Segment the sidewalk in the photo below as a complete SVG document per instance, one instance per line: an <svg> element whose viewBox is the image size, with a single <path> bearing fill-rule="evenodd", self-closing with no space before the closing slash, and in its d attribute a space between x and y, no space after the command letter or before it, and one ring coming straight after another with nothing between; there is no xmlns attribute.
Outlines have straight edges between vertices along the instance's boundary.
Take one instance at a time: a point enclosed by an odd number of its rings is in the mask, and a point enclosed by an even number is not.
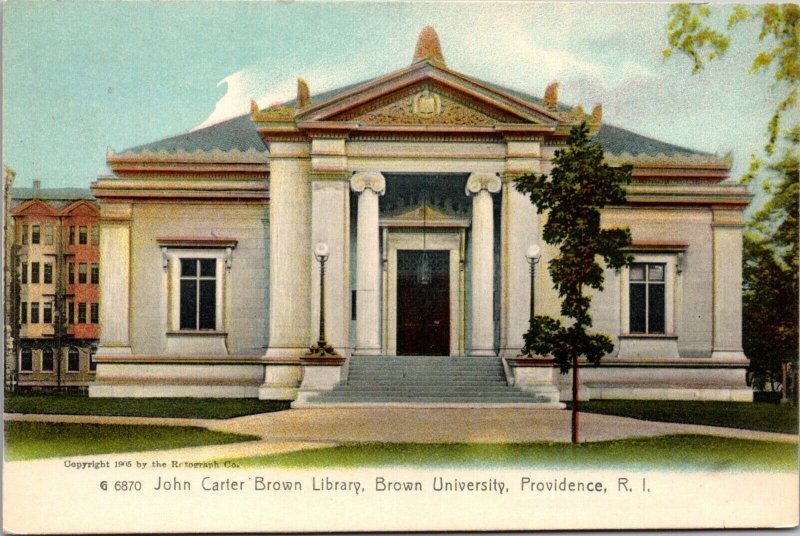
<svg viewBox="0 0 800 536"><path fill-rule="evenodd" d="M570 411L531 409L474 409L360 408L338 409L305 409L252 415L223 420L60 415L4 414L5 421L14 421L181 426L197 426L217 431L260 436L262 440L245 443L110 455L103 458L150 459L154 457L198 461L273 454L305 449L327 447L349 442L484 443L512 443L542 441L570 442ZM708 426L646 421L623 417L586 413L581 413L581 437L584 442L673 434L702 434L749 439L798 442L796 435Z"/></svg>

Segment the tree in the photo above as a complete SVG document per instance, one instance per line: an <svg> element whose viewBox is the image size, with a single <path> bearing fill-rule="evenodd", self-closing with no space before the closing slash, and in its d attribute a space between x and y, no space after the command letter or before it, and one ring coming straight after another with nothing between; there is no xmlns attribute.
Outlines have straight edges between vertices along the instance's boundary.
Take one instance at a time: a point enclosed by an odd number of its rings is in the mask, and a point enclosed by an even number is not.
<svg viewBox="0 0 800 536"><path fill-rule="evenodd" d="M583 357L596 365L602 357L613 350L613 343L607 335L588 332L592 325L590 311L591 297L583 292L589 289L602 290L604 280L603 269L597 260L600 256L608 268L620 269L632 260L621 250L632 242L628 228L602 229L600 209L608 205L622 205L627 197L623 186L631 182L631 165L613 168L603 163L604 151L601 144L590 142L587 124L572 127L567 147L556 151L550 175L527 174L516 181L517 190L528 195L540 212L548 216L542 232L544 241L559 248L559 255L548 263L549 272L561 300L561 315L571 320L568 324L549 316L537 315L531 320L529 331L524 335L526 348L540 355L551 355L563 374L573 369L572 441L578 444L579 384L578 358Z"/></svg>
<svg viewBox="0 0 800 536"><path fill-rule="evenodd" d="M753 58L750 71L754 74L768 74L774 78L772 86L782 96L767 126L767 140L764 146L765 159L753 154L749 171L740 179L747 185L757 176L766 175L762 188L771 197L748 222L744 237L743 296L743 347L751 362L750 373L757 388L774 387L787 362L798 363L798 146L800 142L800 125L797 121L796 107L800 77L800 7L794 4L741 5L730 7L726 29L716 28L712 9L706 5L675 4L671 7L668 28L669 48L663 51L666 58L679 51L693 61L693 72L700 72L708 62L726 53L731 43L731 36L746 21L754 21L760 26L757 38L760 48Z"/></svg>

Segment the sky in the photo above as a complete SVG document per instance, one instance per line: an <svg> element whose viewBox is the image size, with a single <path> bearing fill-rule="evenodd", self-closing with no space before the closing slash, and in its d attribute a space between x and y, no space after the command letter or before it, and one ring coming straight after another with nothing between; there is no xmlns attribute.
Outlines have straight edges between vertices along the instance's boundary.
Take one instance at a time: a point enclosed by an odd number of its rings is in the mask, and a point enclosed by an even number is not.
<svg viewBox="0 0 800 536"><path fill-rule="evenodd" d="M734 153L733 178L745 172L751 154L764 145L768 120L781 95L768 76L747 74L756 50L757 27L742 26L727 55L696 76L686 57L663 58L669 4L386 2L201 2L116 1L112 2L7 0L3 7L3 163L18 172L16 186L30 186L33 179L42 179L42 187L86 187L106 170L105 157L108 146L117 151L205 126L247 112L252 98L263 106L294 97L297 76L305 77L313 94L409 66L420 29L429 24L436 28L448 68L540 96L549 82L560 81L560 101L590 109L596 103L603 103L604 121L661 140L719 154Z"/></svg>

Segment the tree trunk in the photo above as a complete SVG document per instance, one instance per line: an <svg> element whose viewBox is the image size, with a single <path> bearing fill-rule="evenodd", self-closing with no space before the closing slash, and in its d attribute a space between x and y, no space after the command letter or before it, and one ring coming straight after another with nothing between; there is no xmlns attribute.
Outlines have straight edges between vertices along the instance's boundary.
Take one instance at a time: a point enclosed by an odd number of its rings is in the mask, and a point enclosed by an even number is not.
<svg viewBox="0 0 800 536"><path fill-rule="evenodd" d="M576 444L580 443L579 434L579 379L578 356L576 355L573 362L572 402L572 443Z"/></svg>

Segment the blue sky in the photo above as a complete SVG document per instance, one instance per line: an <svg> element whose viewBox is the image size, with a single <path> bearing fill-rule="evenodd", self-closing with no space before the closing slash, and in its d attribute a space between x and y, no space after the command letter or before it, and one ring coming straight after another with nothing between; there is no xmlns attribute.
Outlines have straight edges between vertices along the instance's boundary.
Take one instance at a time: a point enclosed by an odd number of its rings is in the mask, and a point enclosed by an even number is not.
<svg viewBox="0 0 800 536"><path fill-rule="evenodd" d="M756 45L756 27L743 27L729 54L699 75L692 75L689 61L679 56L664 62L668 4L411 3L299 2L61 2L8 0L3 15L3 161L17 172L20 187L39 177L47 187L68 186L86 187L105 171L105 148L123 149L186 131L246 112L251 98L263 105L293 97L296 77L305 77L314 93L395 70L410 64L418 32L428 23L436 27L449 68L541 96L548 81L559 80L561 101L590 108L596 101L604 104L604 121L659 139L720 154L733 150L736 177L745 170L751 153L763 147L769 115L780 98L767 76L747 75Z"/></svg>

